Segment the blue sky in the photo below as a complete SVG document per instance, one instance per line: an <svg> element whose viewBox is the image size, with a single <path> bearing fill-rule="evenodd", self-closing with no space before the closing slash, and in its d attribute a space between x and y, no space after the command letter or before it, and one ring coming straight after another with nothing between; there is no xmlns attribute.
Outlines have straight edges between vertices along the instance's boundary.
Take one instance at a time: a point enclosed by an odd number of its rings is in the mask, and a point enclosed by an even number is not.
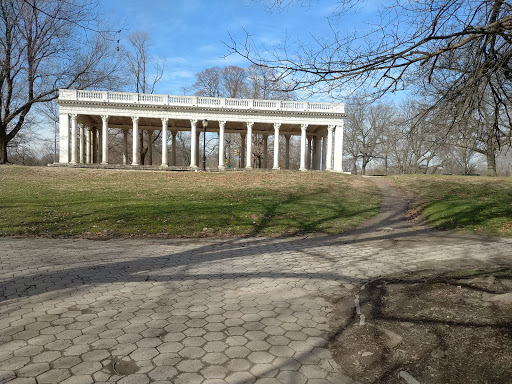
<svg viewBox="0 0 512 384"><path fill-rule="evenodd" d="M336 0L315 0L298 2L281 10L269 11L270 0L131 0L102 0L101 5L103 10L114 24L125 25L120 37L120 45L126 44L128 35L136 30L149 32L153 42L152 55L165 59L165 73L155 92L167 94L183 94L183 87L190 87L195 81L194 74L213 66L235 65L244 67L250 64L237 54L224 58L228 51L223 42L229 42L230 34L239 41L244 41L245 29L256 44L269 50L279 49L285 37L290 41L311 41L311 35L326 39L331 33L327 18L332 12L336 4ZM333 26L341 31L366 28L365 23L374 19L377 14L377 1L368 0L365 5L354 12L351 17L339 21ZM188 94L194 92L189 89Z"/></svg>

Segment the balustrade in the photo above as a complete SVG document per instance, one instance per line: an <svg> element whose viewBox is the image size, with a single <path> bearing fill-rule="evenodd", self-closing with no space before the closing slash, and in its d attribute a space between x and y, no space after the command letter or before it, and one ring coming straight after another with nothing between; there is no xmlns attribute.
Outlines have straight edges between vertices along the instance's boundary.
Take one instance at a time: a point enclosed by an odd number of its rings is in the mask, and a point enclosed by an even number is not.
<svg viewBox="0 0 512 384"><path fill-rule="evenodd" d="M61 89L59 95L59 100L88 101L106 101L114 103L125 103L151 105L150 104L180 106L195 106L209 108L250 109L261 110L305 111L311 112L333 112L344 113L344 104L335 103L268 100L252 99L245 99L187 96L145 94L84 90L73 90Z"/></svg>

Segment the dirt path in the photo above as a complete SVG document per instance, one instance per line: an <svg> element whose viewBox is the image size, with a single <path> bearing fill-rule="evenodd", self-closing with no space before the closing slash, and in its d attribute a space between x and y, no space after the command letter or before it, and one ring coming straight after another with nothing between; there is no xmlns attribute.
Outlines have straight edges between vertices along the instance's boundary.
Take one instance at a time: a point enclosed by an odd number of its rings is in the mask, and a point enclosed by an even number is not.
<svg viewBox="0 0 512 384"><path fill-rule="evenodd" d="M384 177L371 177L382 193L381 211L363 226L342 237L345 244L358 243L371 243L372 250L383 249L400 251L404 249L415 250L425 257L423 265L414 271L383 275L359 285L352 292L343 294L334 301L333 324L336 330L330 344L330 349L345 375L345 383L370 384L451 384L512 383L512 345L510 334L512 319L510 308L512 301L512 261L509 256L499 259L488 248L500 240L459 234L454 232L436 230L407 219L408 201ZM444 259L427 262L434 249L442 250L445 246ZM470 247L481 247L480 260L470 257ZM450 249L462 249L462 257L451 254Z"/></svg>

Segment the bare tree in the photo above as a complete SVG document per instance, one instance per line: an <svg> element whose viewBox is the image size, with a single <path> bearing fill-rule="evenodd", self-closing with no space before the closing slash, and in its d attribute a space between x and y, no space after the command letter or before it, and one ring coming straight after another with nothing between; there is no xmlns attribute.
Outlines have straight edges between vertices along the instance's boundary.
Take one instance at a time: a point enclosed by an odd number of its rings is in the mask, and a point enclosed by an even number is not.
<svg viewBox="0 0 512 384"><path fill-rule="evenodd" d="M196 90L196 95L200 96L215 97L219 97L222 95L221 86L221 72L220 68L216 66L217 67L208 68L196 74L196 82L192 85Z"/></svg>
<svg viewBox="0 0 512 384"><path fill-rule="evenodd" d="M235 66L229 66L221 69L220 74L222 81L223 93L225 97L236 98L242 98L248 96L249 92L246 81L246 71L242 68Z"/></svg>
<svg viewBox="0 0 512 384"><path fill-rule="evenodd" d="M295 97L295 93L290 90L290 85L281 78L275 69L252 64L245 69L246 73L246 79L249 90L249 97L256 99L288 100Z"/></svg>
<svg viewBox="0 0 512 384"><path fill-rule="evenodd" d="M133 88L138 93L154 93L157 84L162 78L164 71L164 61L157 59L150 54L150 47L152 46L151 39L148 32L136 31L129 36L129 46L123 48L124 58L127 65L128 75ZM139 136L139 148L141 164L144 165L146 156L149 150L149 145L152 145L159 140L160 132L153 138L151 143L145 143L144 136L144 132L140 129ZM152 163L151 157L148 163Z"/></svg>
<svg viewBox="0 0 512 384"><path fill-rule="evenodd" d="M107 32L91 32L97 24L98 18L92 1L86 0L60 1L54 0L1 0L0 5L0 91L0 163L8 163L7 147L25 126L25 122L34 106L57 99L59 88L100 88L116 82L115 75L118 61Z"/></svg>
<svg viewBox="0 0 512 384"><path fill-rule="evenodd" d="M487 172L488 176L498 176L496 158L502 146L510 146L511 137L507 125L506 120L499 116L495 116L496 112L491 103L485 103L485 99L478 108L478 113L464 120L464 124L453 129L450 133L448 142L453 146L457 148L459 153L461 153L464 166L470 160L470 156L476 152L484 156L487 163ZM498 128L494 127L496 119Z"/></svg>
<svg viewBox="0 0 512 384"><path fill-rule="evenodd" d="M272 68L292 81L294 89L307 89L314 92L326 92L336 96L342 95L348 88L371 87L379 95L404 89L411 85L420 86L432 83L435 76L441 75L443 79L430 110L435 109L446 102L458 107L451 117L451 127L474 113L484 94L490 94L498 115L507 117L509 130L511 125L512 35L512 3L505 0L420 0L416 1L394 0L381 8L381 21L370 32L362 34L353 33L342 35L335 24L352 9L360 4L361 0L340 0L331 18L332 38L315 38L312 43L303 42L272 53L258 54L258 48L249 37L241 44L233 39L228 45L231 52L239 54L254 63ZM287 5L293 1L274 0L274 6ZM499 118L493 121L494 130L499 128Z"/></svg>
<svg viewBox="0 0 512 384"><path fill-rule="evenodd" d="M360 161L362 174L366 174L366 169L369 163L373 160L381 157L383 142L385 136L386 128L393 123L393 112L391 107L383 104L372 105L368 102L360 99L354 99L348 103L347 116L345 147L348 152L352 155L354 170L358 161Z"/></svg>

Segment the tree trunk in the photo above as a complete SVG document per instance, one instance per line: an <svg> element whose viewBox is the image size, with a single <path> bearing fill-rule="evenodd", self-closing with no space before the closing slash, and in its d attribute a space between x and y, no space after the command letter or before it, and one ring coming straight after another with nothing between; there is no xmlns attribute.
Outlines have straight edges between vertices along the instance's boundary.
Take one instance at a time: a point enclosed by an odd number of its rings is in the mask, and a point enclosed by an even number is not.
<svg viewBox="0 0 512 384"><path fill-rule="evenodd" d="M488 172L487 171L488 176L494 177L497 176L496 161L495 149L493 148L488 148L486 155Z"/></svg>
<svg viewBox="0 0 512 384"><path fill-rule="evenodd" d="M366 167L369 161L367 160L365 155L363 155L362 162L362 168L361 173L362 175L366 175Z"/></svg>
<svg viewBox="0 0 512 384"><path fill-rule="evenodd" d="M0 129L0 164L6 164L8 163L7 152L7 143L8 145L7 137L5 129L1 128L3 129Z"/></svg>

